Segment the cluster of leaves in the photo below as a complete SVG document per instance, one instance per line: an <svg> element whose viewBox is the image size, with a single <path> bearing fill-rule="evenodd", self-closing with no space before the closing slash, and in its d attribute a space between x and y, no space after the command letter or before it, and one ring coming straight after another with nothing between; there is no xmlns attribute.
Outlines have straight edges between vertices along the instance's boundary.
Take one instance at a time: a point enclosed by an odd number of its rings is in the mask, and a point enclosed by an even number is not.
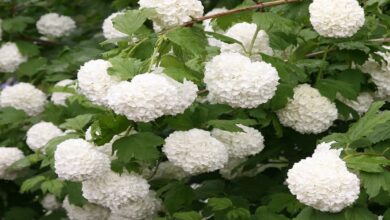
<svg viewBox="0 0 390 220"><path fill-rule="evenodd" d="M160 118L152 123L135 123L104 108L92 104L83 96L76 94L67 100L67 106L59 106L49 103L41 115L29 118L24 112L9 108L0 108L0 146L15 146L23 150L27 157L12 166L16 169L25 169L25 174L15 182L0 181L0 219L60 219L65 213L59 210L45 216L38 201L47 191L61 198L68 196L71 204L82 205L87 201L82 197L80 183L59 180L53 170L53 156L56 146L66 139L85 136L86 129L91 125L94 144L99 145L107 144L115 135L136 129L138 133L134 135L126 135L112 145L118 157L110 164L115 172L141 172L143 168L157 169L160 162L166 160L160 150L165 138L174 131L200 128L208 130L215 128L231 131L239 131L237 123L255 127L265 136L265 150L239 165L245 170L252 170L259 164L278 162L283 158L284 168L271 168L253 177L243 177L225 181L217 172L190 177L180 182L169 178L150 181L152 187L163 201L165 211L159 219L200 220L204 217L219 220L273 219L277 220L292 219L300 220L333 219L376 219L378 214L390 217L390 184L389 158L390 154L390 119L389 104L378 102L374 104L366 115L362 118L352 109L336 99L337 92L350 99L355 99L360 92L376 90L368 75L352 67L366 61L370 54L382 49L381 44L370 40L390 35L389 8L383 0L362 1L366 12L366 24L355 36L345 39L328 39L320 36L310 27L308 9L309 1L283 5L259 11L247 11L216 18L211 22L214 27L224 31L237 22L253 22L269 34L271 46L280 56L262 55L263 60L273 65L277 69L281 79L275 96L269 102L254 109L235 109L227 105L217 104L195 103L181 115ZM24 1L14 0L0 2L0 13L3 19L2 27L5 33L2 41L15 41L23 54L29 57L28 62L22 64L16 73L0 75L1 83L10 80L31 82L43 90L53 92L53 83L66 78L76 79L77 68L86 61L96 58L104 58L112 63L109 73L125 80L131 80L135 75L146 72L157 63L165 68L165 73L176 80L188 79L196 83L202 92L205 87L202 81L205 62L218 53L218 48L208 46L207 37L213 37L227 43L236 43L236 40L217 33L205 32L200 24L195 24L191 27L178 27L159 33L153 32L148 17L152 11L133 9L137 0L93 1L39 0ZM358 174L364 187L356 204L340 213L335 214L323 213L300 204L284 185L287 170L296 162L310 155L319 141L337 141L334 146L344 149L343 156L349 168ZM303 135L280 125L275 112L284 107L293 93L293 88L300 83L308 83L318 88L321 94L336 102L340 114L347 118L352 114L353 120L340 120L327 132L317 135ZM37 18L50 10L71 16L77 21L77 31L70 36L56 41L41 41L34 25ZM31 152L25 144L25 134L30 125L40 121L49 121L72 133L52 140L46 145L47 155ZM114 27L130 36L117 42L103 40L100 23L111 13L125 8L130 10L114 19ZM203 2L207 11L216 7L234 8L257 4L251 0L240 1L220 0ZM199 188L191 188L191 184L200 184ZM139 38L136 44L131 40L135 37Z"/></svg>

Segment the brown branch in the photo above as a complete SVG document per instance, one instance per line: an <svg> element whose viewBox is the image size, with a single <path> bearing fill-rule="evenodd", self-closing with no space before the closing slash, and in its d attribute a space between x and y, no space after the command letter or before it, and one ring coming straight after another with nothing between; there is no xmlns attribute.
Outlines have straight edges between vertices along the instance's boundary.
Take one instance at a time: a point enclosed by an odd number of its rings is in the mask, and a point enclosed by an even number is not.
<svg viewBox="0 0 390 220"><path fill-rule="evenodd" d="M390 38L380 38L376 39L372 39L368 40L369 42L380 43L385 43L390 42ZM324 54L326 52L323 50L321 51L319 51L311 53L305 55L306 57L307 58L316 57L316 56ZM328 51L329 52L334 51L337 49L335 48L330 48Z"/></svg>
<svg viewBox="0 0 390 220"><path fill-rule="evenodd" d="M29 37L31 36L22 35L20 38L24 40L30 41L40 45L47 45L52 46L59 45L60 43L52 41L39 39L40 38Z"/></svg>
<svg viewBox="0 0 390 220"><path fill-rule="evenodd" d="M251 10L260 9L268 7L278 6L279 5L290 3L300 2L302 0L277 0L275 1L262 3L258 3L255 5L230 10L225 12L219 13L214 14L197 18L195 18L191 21L187 22L182 26L191 26L196 23L204 21L209 19L216 18L224 16L241 12Z"/></svg>

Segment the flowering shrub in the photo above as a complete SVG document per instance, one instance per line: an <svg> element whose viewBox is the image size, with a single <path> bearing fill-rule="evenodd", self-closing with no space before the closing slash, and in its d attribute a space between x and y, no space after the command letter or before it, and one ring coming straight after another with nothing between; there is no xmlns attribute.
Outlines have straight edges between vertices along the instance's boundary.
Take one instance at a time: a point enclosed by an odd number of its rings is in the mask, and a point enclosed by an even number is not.
<svg viewBox="0 0 390 220"><path fill-rule="evenodd" d="M0 3L0 220L56 220L60 219L89 220L316 220L324 219L359 220L390 219L390 7L385 0L269 0L262 2L251 0L106 0L82 1L44 0L26 1L8 0Z"/></svg>

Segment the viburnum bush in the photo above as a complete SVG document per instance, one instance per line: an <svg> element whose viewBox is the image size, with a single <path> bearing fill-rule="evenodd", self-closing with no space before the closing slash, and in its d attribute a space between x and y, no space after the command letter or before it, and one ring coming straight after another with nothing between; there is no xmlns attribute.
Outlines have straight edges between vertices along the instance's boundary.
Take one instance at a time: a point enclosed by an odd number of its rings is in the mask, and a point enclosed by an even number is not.
<svg viewBox="0 0 390 220"><path fill-rule="evenodd" d="M73 0L5 0L0 2L0 86L0 219L9 220L153 220L325 220L363 220L390 219L390 45L390 2L386 0L281 0L266 1L244 0Z"/></svg>

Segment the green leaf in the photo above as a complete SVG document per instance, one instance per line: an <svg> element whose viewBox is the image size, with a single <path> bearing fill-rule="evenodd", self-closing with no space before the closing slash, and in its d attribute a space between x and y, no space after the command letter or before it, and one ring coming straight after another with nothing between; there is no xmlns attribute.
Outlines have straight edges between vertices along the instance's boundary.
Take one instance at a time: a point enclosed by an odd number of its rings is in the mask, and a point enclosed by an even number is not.
<svg viewBox="0 0 390 220"><path fill-rule="evenodd" d="M184 207L187 207L191 205L194 199L194 193L191 187L184 184L180 182L174 182L165 186L158 191L159 192L163 194L162 196L164 199L164 205L168 212L173 213L180 209Z"/></svg>
<svg viewBox="0 0 390 220"><path fill-rule="evenodd" d="M337 43L336 45L339 49L344 50L358 50L362 51L366 53L368 53L370 52L370 48L366 46L364 42L354 41L349 41L345 42Z"/></svg>
<svg viewBox="0 0 390 220"><path fill-rule="evenodd" d="M306 207L299 213L297 217L294 218L294 220L330 220L328 219L335 220L345 220L343 213L333 213L321 212L313 209L309 207Z"/></svg>
<svg viewBox="0 0 390 220"><path fill-rule="evenodd" d="M339 80L331 79L324 79L317 81L316 86L315 86L322 95L327 97L332 101L336 99L337 92L338 93L339 93L343 96L349 99L354 99L358 96L360 91L353 86L352 84L344 82Z"/></svg>
<svg viewBox="0 0 390 220"><path fill-rule="evenodd" d="M292 194L288 193L274 193L270 196L272 200L268 203L267 208L268 210L277 213L283 212L281 211L286 210L291 214L296 214L305 206L297 200Z"/></svg>
<svg viewBox="0 0 390 220"><path fill-rule="evenodd" d="M359 156L353 156L344 158L344 160L349 168L367 172L378 173L383 172L384 170L384 166L390 165L390 160L382 156L361 155L357 155Z"/></svg>
<svg viewBox="0 0 390 220"><path fill-rule="evenodd" d="M347 134L348 134L349 139L353 142L365 137L367 137L373 144L386 138L388 132L385 131L385 135L384 133L378 131L382 130L384 125L390 121L390 111L385 111L378 114L379 109L384 105L384 102L374 102L371 106L367 113L357 122L352 125Z"/></svg>
<svg viewBox="0 0 390 220"><path fill-rule="evenodd" d="M132 58L126 58L118 57L119 56L112 58L108 61L113 65L108 69L108 73L113 76L115 76L121 79L122 80L126 80L131 79L136 75L140 73L141 73L142 66L142 62L140 60Z"/></svg>
<svg viewBox="0 0 390 220"><path fill-rule="evenodd" d="M35 22L35 21L36 20L31 17L20 16L16 16L16 17L5 19L2 22L2 28L5 32L12 33L20 33L24 31L28 24L31 24Z"/></svg>
<svg viewBox="0 0 390 220"><path fill-rule="evenodd" d="M48 180L44 181L41 185L41 189L43 192L44 193L48 192L53 194L58 197L60 197L64 186L64 183L61 181L57 179L51 179L53 180Z"/></svg>
<svg viewBox="0 0 390 220"><path fill-rule="evenodd" d="M38 46L32 43L24 41L16 41L18 48L21 53L22 54L26 56L31 57L38 55L39 55L40 51Z"/></svg>
<svg viewBox="0 0 390 220"><path fill-rule="evenodd" d="M31 154L13 163L9 169L16 170L20 170L28 167L32 165L37 163L42 160L42 155L38 154Z"/></svg>
<svg viewBox="0 0 390 220"><path fill-rule="evenodd" d="M275 94L272 98L270 102L271 106L271 109L274 111L281 109L285 107L287 103L289 98L293 97L294 92L293 91L294 87L293 86L289 84L282 83L278 85L277 90Z"/></svg>
<svg viewBox="0 0 390 220"><path fill-rule="evenodd" d="M47 155L50 156L54 155L55 150L58 144L59 144L65 141L66 140L75 138L79 138L80 137L76 134L67 134L67 135L56 137L52 139L46 144L44 148L46 152Z"/></svg>
<svg viewBox="0 0 390 220"><path fill-rule="evenodd" d="M164 139L152 133L146 132L142 132L144 133L139 133L128 136L120 139L114 142L113 147L113 151L117 151L118 159L124 162L129 162L133 158L137 160L143 161L152 162L158 159L160 155L160 151L156 148L164 144Z"/></svg>
<svg viewBox="0 0 390 220"><path fill-rule="evenodd" d="M167 75L180 82L183 82L184 80L185 79L193 81L197 83L199 83L202 81L203 75L197 72L192 70L189 68L181 61L176 57L171 55L165 55L161 58L161 62L160 65L165 68L164 69L164 73Z"/></svg>
<svg viewBox="0 0 390 220"><path fill-rule="evenodd" d="M215 128L232 132L240 132L243 130L236 125L239 124L240 124L248 126L252 126L257 124L255 120L251 119L236 119L232 120L211 120L207 122L207 125L212 127Z"/></svg>
<svg viewBox="0 0 390 220"><path fill-rule="evenodd" d="M235 208L231 210L226 214L227 219L230 220L249 220L251 216L249 210L242 208Z"/></svg>
<svg viewBox="0 0 390 220"><path fill-rule="evenodd" d="M46 180L46 177L45 177L41 175L37 175L39 176L35 176L24 181L21 186L20 191L22 193L28 192L29 191L36 187L44 181Z"/></svg>
<svg viewBox="0 0 390 220"><path fill-rule="evenodd" d="M234 43L241 45L243 47L245 46L239 41L235 39L219 33L215 32L207 32L206 30L205 34L210 36L225 43L232 44L236 44Z"/></svg>
<svg viewBox="0 0 390 220"><path fill-rule="evenodd" d="M263 12L261 13L255 13L252 18L253 22L257 24L260 28L260 29L268 32L271 31L275 31L288 32L286 33L293 31L296 27L295 22L289 19L280 16L274 13L270 12Z"/></svg>
<svg viewBox="0 0 390 220"><path fill-rule="evenodd" d="M151 11L143 9L144 10L130 10L126 11L123 15L119 15L113 19L113 24L115 28L121 32L126 34L130 36L136 32L143 24L146 20L149 15L150 15Z"/></svg>
<svg viewBox="0 0 390 220"><path fill-rule="evenodd" d="M18 110L12 107L5 107L0 109L0 125L16 124L21 123L28 118L27 114L22 110Z"/></svg>
<svg viewBox="0 0 390 220"><path fill-rule="evenodd" d="M173 215L174 218L178 220L202 220L202 219L201 215L194 211L190 211L188 212L178 212Z"/></svg>
<svg viewBox="0 0 390 220"><path fill-rule="evenodd" d="M70 204L73 204L77 206L82 206L88 202L82 195L82 184L79 182L68 182L70 181L66 182L65 181L65 185L64 189L67 194L68 199Z"/></svg>
<svg viewBox="0 0 390 220"><path fill-rule="evenodd" d="M377 216L371 212L367 208L355 206L354 207L346 209L344 212L345 218L347 220L358 220L356 219L363 220L377 220L378 218L378 216Z"/></svg>
<svg viewBox="0 0 390 220"><path fill-rule="evenodd" d="M369 198L372 198L378 195L382 188L385 191L390 192L390 172L386 170L383 171L385 172L377 173L373 173L365 172L363 171L359 172L359 176L366 191L369 196Z"/></svg>
<svg viewBox="0 0 390 220"><path fill-rule="evenodd" d="M261 55L263 60L264 61L271 64L271 65L277 69L279 77L280 77L280 81L288 84L295 85L299 83L297 82L303 82L305 81L307 77L304 70L293 64L288 62L286 62L279 58L266 55L267 54L263 54Z"/></svg>
<svg viewBox="0 0 390 220"><path fill-rule="evenodd" d="M33 209L29 207L11 207L8 211L4 213L4 220L29 220L34 219L37 217L38 213Z"/></svg>
<svg viewBox="0 0 390 220"><path fill-rule="evenodd" d="M237 23L246 22L250 23L251 21L252 23L252 17L254 13L253 11L244 11L244 12L229 14L215 19L215 21L216 25L224 30L225 30L233 25ZM244 1L244 3L235 8L238 8L236 9L246 6L256 4L252 1ZM250 2L249 4L245 2Z"/></svg>
<svg viewBox="0 0 390 220"><path fill-rule="evenodd" d="M83 114L66 120L65 123L61 124L60 127L65 129L81 131L82 130L90 123L93 117L93 114Z"/></svg>
<svg viewBox="0 0 390 220"><path fill-rule="evenodd" d="M272 212L265 206L261 206L256 209L256 215L255 213L256 219L257 220L264 220L262 219L271 220L288 220L288 218L282 215L277 214Z"/></svg>
<svg viewBox="0 0 390 220"><path fill-rule="evenodd" d="M190 52L195 56L205 56L207 52L206 50L206 46L208 45L207 39L202 29L196 28L188 28L182 27L184 28L177 28L170 31L166 34L167 37L170 41L179 46L183 49Z"/></svg>
<svg viewBox="0 0 390 220"><path fill-rule="evenodd" d="M231 200L227 198L210 198L209 200L208 198L207 206L211 207L212 211L219 211L224 210L233 206L233 204Z"/></svg>
<svg viewBox="0 0 390 220"><path fill-rule="evenodd" d="M39 72L45 69L47 63L47 59L42 57L40 57L38 58L32 59L27 61L27 62L21 64L18 69L17 72L17 73L19 77L26 76L31 77L35 75Z"/></svg>

